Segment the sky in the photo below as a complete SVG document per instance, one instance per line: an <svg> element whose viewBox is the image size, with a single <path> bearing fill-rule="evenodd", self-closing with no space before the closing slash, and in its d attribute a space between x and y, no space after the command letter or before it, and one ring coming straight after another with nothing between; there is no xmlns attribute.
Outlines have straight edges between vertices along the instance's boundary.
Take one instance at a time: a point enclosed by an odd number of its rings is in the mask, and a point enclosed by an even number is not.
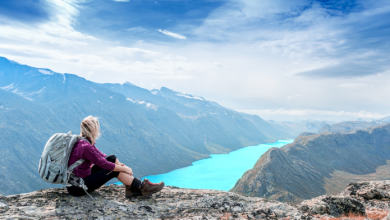
<svg viewBox="0 0 390 220"><path fill-rule="evenodd" d="M72 73L98 83L123 83L127 81L147 89L158 89L163 86L178 91L203 97L217 102L226 107L251 114L256 114L265 119L280 120L314 119L325 120L369 120L381 118L390 115L390 2L385 0L194 0L15 0L0 2L0 56L31 66L50 69L60 73Z"/></svg>

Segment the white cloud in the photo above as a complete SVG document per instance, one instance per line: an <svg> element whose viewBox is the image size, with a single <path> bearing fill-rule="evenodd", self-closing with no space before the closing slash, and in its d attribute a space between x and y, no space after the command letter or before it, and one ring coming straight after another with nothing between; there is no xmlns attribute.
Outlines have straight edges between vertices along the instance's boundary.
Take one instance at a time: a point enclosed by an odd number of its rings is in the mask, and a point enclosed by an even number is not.
<svg viewBox="0 0 390 220"><path fill-rule="evenodd" d="M291 95L287 97L287 100L295 99L299 97L301 95L297 94L295 95Z"/></svg>
<svg viewBox="0 0 390 220"><path fill-rule="evenodd" d="M158 29L157 31L158 31L166 35L179 39L187 39L185 36L175 33L165 30Z"/></svg>
<svg viewBox="0 0 390 220"><path fill-rule="evenodd" d="M358 24L374 14L384 13L379 11L331 17L326 10L318 5L308 5L309 9L301 14L300 8L304 1L283 1L231 0L228 4L210 13L201 26L193 30L185 30L193 36L182 44L142 40L132 45L102 40L88 34L80 32L74 28L80 9L75 0L69 1L50 1L52 15L50 21L33 26L16 23L10 24L3 21L0 25L0 55L24 64L41 68L49 68L56 72L73 73L96 82L109 82L122 83L126 81L151 89L163 86L216 101L224 106L235 109L269 109L257 113L267 119L330 117L375 117L387 114L390 107L388 100L390 77L388 72L356 78L318 79L307 77L296 77L296 73L323 68L353 61L366 66L374 58L386 63L389 56L383 48L360 47L366 40L359 41L358 37L347 35L354 32L346 23ZM180 39L187 39L185 36L160 29L160 33ZM149 31L140 27L132 27L127 30L128 35L138 32ZM325 109L333 111L317 112L295 109ZM271 109L277 109L278 114L271 114ZM295 16L277 16L284 13ZM361 27L371 28L369 24ZM389 45L377 43L383 47ZM358 50L352 48L357 44ZM382 12L388 9L384 6Z"/></svg>
<svg viewBox="0 0 390 220"><path fill-rule="evenodd" d="M239 7L246 18L263 18L271 15L276 14L294 11L300 7L307 5L309 2L309 0L297 0L293 1L289 0L261 0L263 1L255 0L230 0L234 5Z"/></svg>
<svg viewBox="0 0 390 220"><path fill-rule="evenodd" d="M342 84L338 84L337 87L351 89L357 89L372 88L372 86L370 86L366 83L340 83Z"/></svg>
<svg viewBox="0 0 390 220"><path fill-rule="evenodd" d="M147 32L147 29L140 27L131 27L133 28L128 28L127 31L134 33Z"/></svg>
<svg viewBox="0 0 390 220"><path fill-rule="evenodd" d="M20 41L14 45L19 45L22 43L28 45L47 44L59 46L67 46L76 47L87 44L87 42L93 41L97 41L98 39L92 36L78 32L73 27L76 21L76 18L79 13L77 2L77 0L60 1L56 0L49 0L50 10L51 16L48 22L38 24L37 26L28 26L18 23L9 23L5 22L0 25L1 30L0 34L0 38L4 38L13 41Z"/></svg>
<svg viewBox="0 0 390 220"><path fill-rule="evenodd" d="M114 0L112 1L119 2L129 2L131 0Z"/></svg>

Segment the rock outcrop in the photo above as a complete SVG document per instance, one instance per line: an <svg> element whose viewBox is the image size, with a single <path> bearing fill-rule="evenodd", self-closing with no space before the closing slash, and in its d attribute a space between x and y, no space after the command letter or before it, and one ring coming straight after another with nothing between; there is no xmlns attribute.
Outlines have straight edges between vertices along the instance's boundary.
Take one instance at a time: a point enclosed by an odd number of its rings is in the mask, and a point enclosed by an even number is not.
<svg viewBox="0 0 390 220"><path fill-rule="evenodd" d="M351 216L368 219L383 219L390 220L390 181L374 181L368 182L351 183L343 192L335 196L326 195L305 201L296 206L263 198L248 197L229 192L210 190L196 190L173 187L166 187L159 193L149 198L138 197L128 200L123 195L124 187L115 185L104 186L92 194L93 199L87 196L79 197L71 197L64 188L47 189L24 194L7 196L0 196L0 219L291 219L309 220L314 219L351 219Z"/></svg>
<svg viewBox="0 0 390 220"><path fill-rule="evenodd" d="M298 136L293 143L280 148L272 148L262 155L253 168L247 171L235 185L232 191L244 194L250 196L265 197L296 204L306 199L310 199L325 194L336 194L340 192L351 182L390 179L390 124L386 124L373 127L363 130L341 133L328 133Z"/></svg>
<svg viewBox="0 0 390 220"><path fill-rule="evenodd" d="M184 189L172 187L166 187L159 193L148 199L139 198L128 200L124 197L124 186L111 185L104 186L96 192L92 193L93 199L87 196L79 197L71 197L64 188L46 189L24 194L7 196L0 197L0 218L3 219L238 219L258 218L275 219L287 218L294 219L298 219L305 218L306 214L294 207L277 201L272 201L262 198L254 198L243 196L229 192L209 190L198 190Z"/></svg>
<svg viewBox="0 0 390 220"><path fill-rule="evenodd" d="M314 199L304 201L297 206L301 211L315 217L321 217L322 219L347 216L352 216L356 217L361 216L367 219L379 219L390 220L390 181L372 181L368 182L361 182L349 184L346 189L337 195L326 195L314 198Z"/></svg>

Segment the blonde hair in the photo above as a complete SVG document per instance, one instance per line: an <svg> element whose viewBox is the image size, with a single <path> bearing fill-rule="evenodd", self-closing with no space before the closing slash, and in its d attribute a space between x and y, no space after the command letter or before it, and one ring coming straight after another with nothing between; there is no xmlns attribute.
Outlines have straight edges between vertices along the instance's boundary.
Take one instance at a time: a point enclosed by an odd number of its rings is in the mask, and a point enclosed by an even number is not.
<svg viewBox="0 0 390 220"><path fill-rule="evenodd" d="M90 115L82 120L80 127L81 128L80 135L86 137L87 137L91 139L92 144L94 144L96 140L100 137L101 133L100 132L100 125L97 117L94 117Z"/></svg>

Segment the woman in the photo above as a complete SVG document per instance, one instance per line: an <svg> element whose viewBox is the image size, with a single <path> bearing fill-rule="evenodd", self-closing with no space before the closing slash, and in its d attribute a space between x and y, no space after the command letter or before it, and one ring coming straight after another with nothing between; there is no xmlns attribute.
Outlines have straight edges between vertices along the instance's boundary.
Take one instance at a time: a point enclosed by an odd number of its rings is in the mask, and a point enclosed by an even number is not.
<svg viewBox="0 0 390 220"><path fill-rule="evenodd" d="M81 123L81 130L80 135L89 140L81 140L77 141L73 148L69 158L68 167L80 159L84 159L85 161L73 171L73 174L83 179L88 188L87 192L90 193L97 189L110 180L116 178L127 187L125 192L126 198L130 198L134 196L149 196L161 190L164 186L163 181L157 184L153 183L146 179L142 183L140 179L133 177L133 173L132 169L122 163L119 162L115 155L108 156L99 151L95 146L96 141L100 135L100 125L97 117L87 116ZM75 186L66 187L70 194L74 196L79 196L86 195L86 193L82 188Z"/></svg>

